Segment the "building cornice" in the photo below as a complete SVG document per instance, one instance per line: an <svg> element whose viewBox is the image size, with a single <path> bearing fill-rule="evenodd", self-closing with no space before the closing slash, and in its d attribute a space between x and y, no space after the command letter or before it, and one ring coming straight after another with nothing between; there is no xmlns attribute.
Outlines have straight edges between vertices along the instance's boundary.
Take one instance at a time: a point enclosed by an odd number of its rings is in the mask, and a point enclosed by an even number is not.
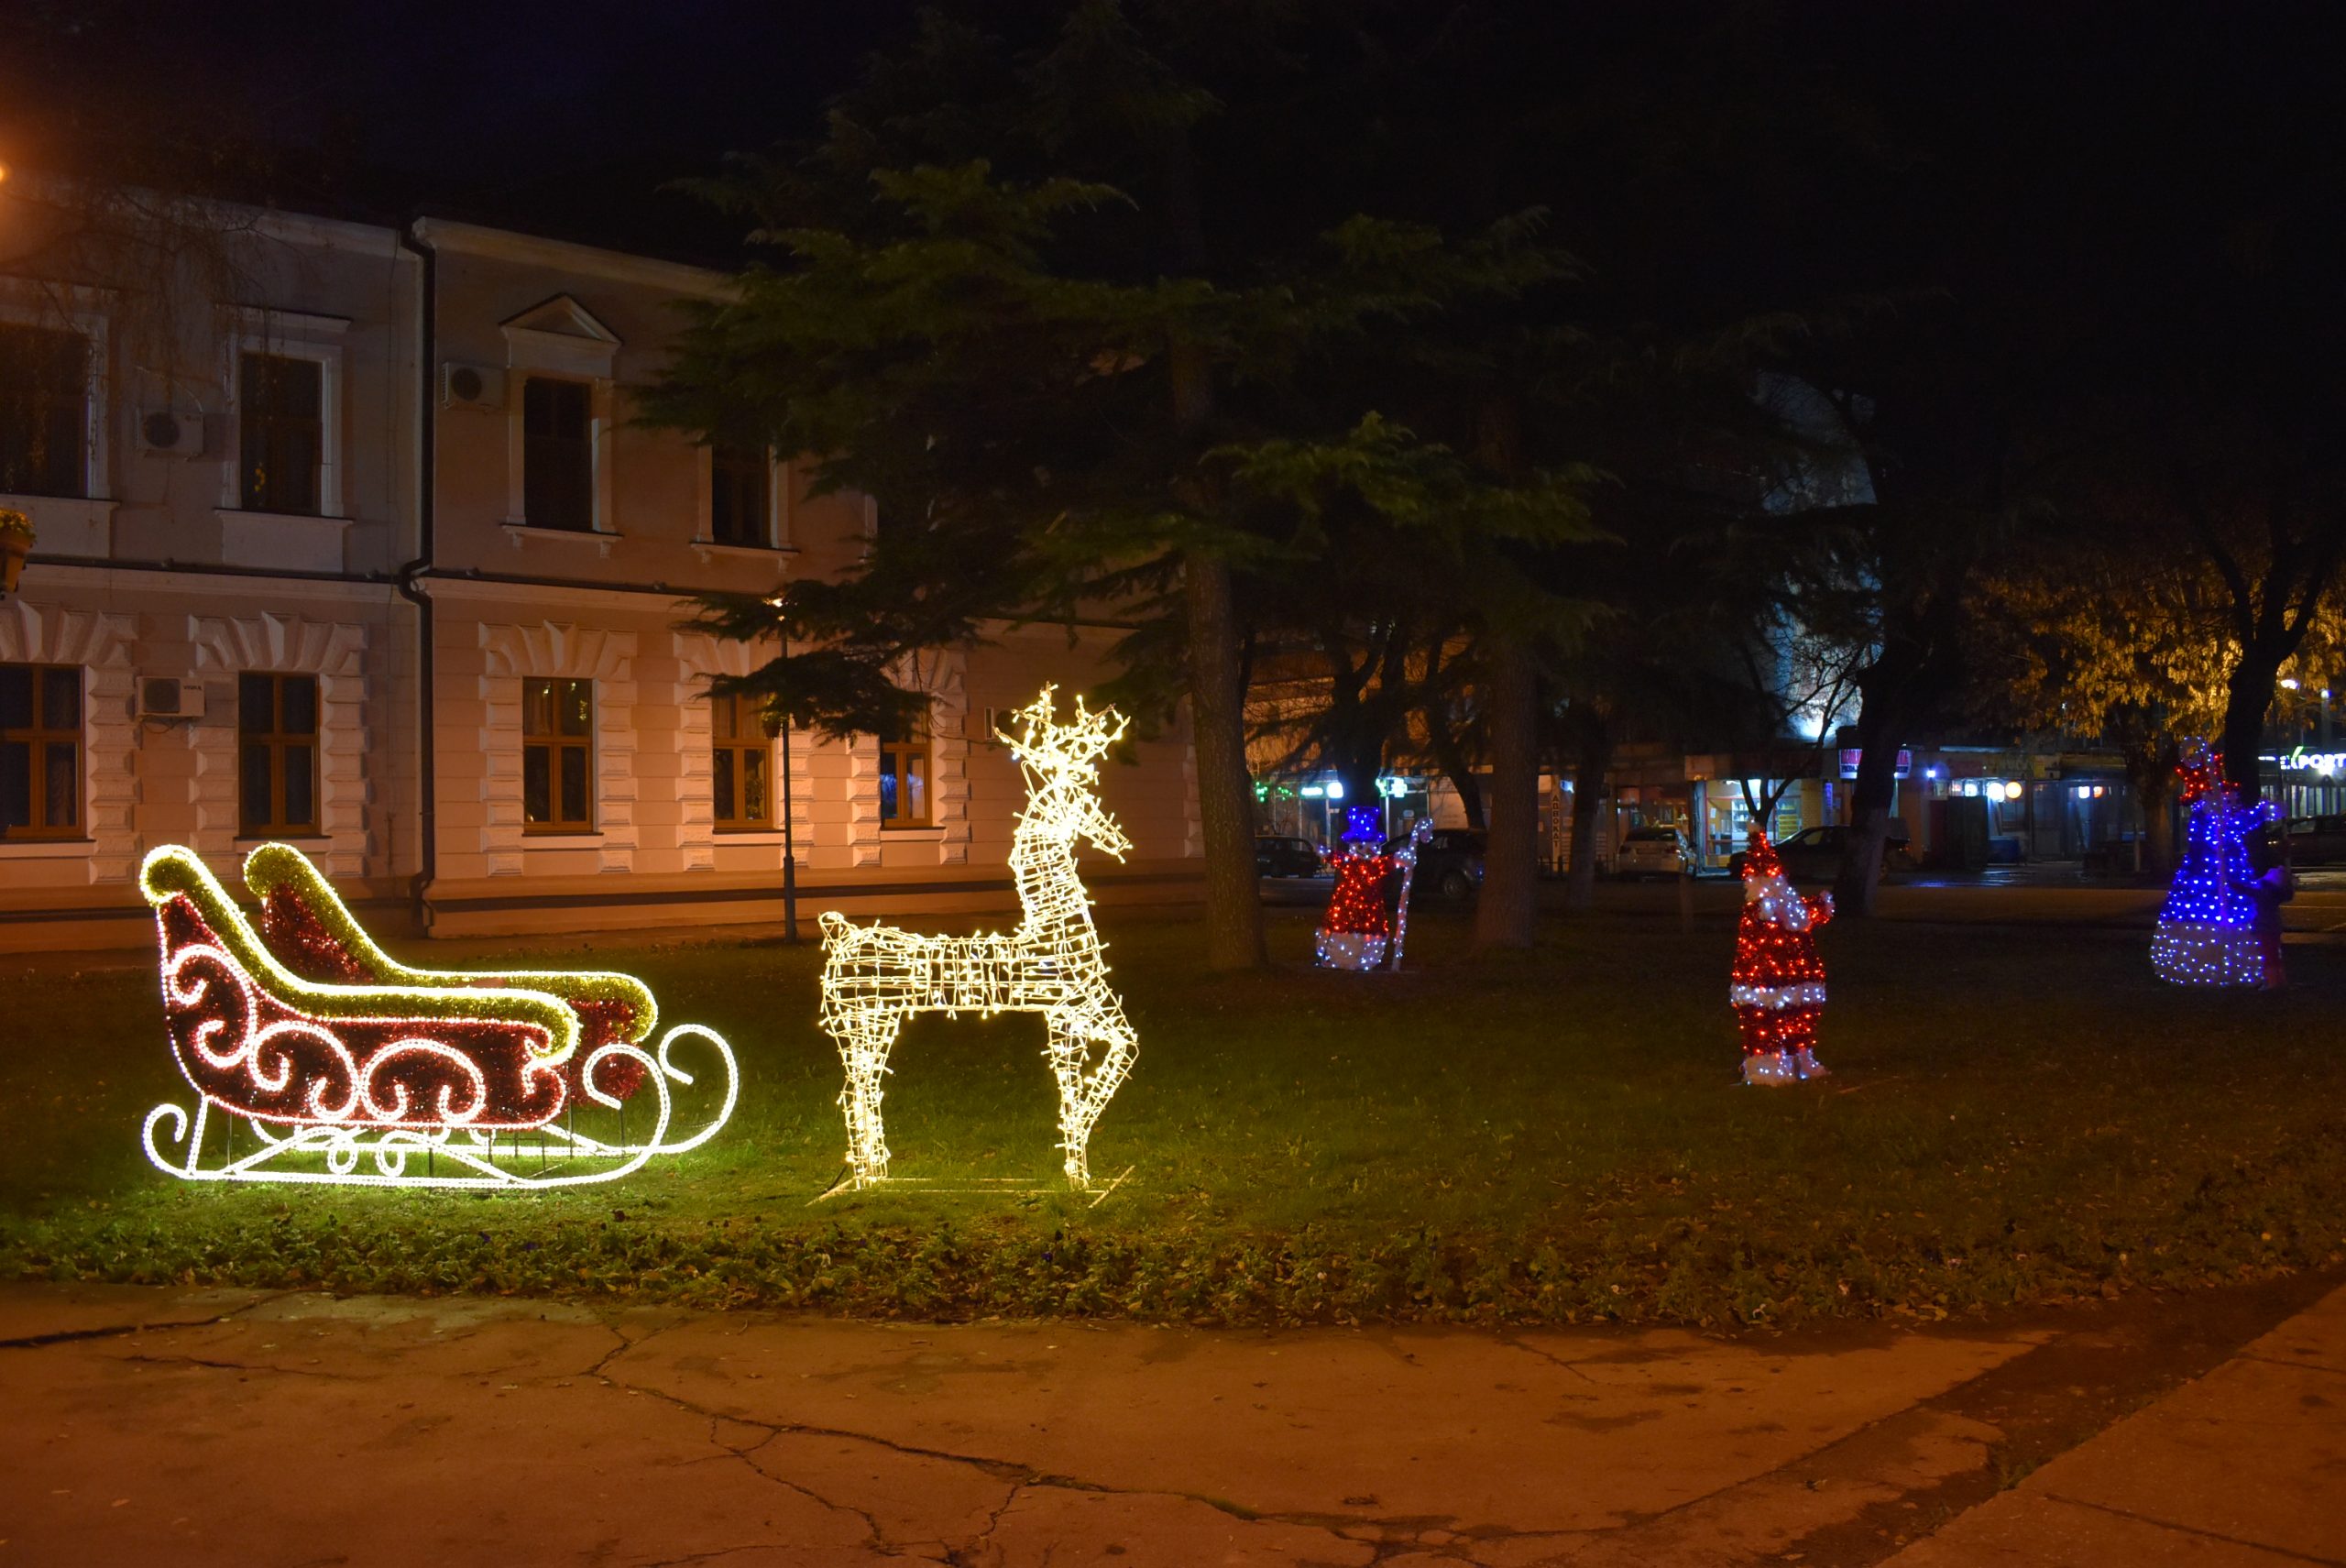
<svg viewBox="0 0 2346 1568"><path fill-rule="evenodd" d="M706 298L720 298L730 283L726 274L711 269L453 220L421 217L411 225L416 237L439 251L656 287Z"/></svg>
<svg viewBox="0 0 2346 1568"><path fill-rule="evenodd" d="M289 595L363 602L388 601L397 595L392 579L245 570L230 567L191 567L175 564L108 564L44 559L37 555L26 565L20 598L49 587L94 589L109 593L161 592L252 598L258 585L273 585Z"/></svg>

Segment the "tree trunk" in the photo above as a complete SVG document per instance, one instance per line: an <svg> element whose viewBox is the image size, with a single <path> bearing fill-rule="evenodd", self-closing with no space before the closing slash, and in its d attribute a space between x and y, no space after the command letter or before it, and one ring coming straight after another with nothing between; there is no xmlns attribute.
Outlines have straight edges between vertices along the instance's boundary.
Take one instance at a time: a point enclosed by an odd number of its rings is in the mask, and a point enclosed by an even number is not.
<svg viewBox="0 0 2346 1568"><path fill-rule="evenodd" d="M1429 713L1426 721L1437 763L1458 795L1468 828L1479 830L1486 827L1481 786L1474 773L1463 746L1443 718Z"/></svg>
<svg viewBox="0 0 2346 1568"><path fill-rule="evenodd" d="M1896 758L1900 739L1894 715L1888 705L1870 696L1863 700L1856 728L1862 752L1852 795L1851 830L1835 887L1836 910L1845 916L1866 916L1875 913L1884 849L1891 820L1891 807L1894 795Z"/></svg>
<svg viewBox="0 0 2346 1568"><path fill-rule="evenodd" d="M1259 967L1267 962L1255 859L1254 799L1245 746L1243 684L1229 565L1217 557L1192 552L1184 561L1184 592L1189 645L1189 680L1204 860L1207 968L1219 971Z"/></svg>
<svg viewBox="0 0 2346 1568"><path fill-rule="evenodd" d="M1605 777L1609 766L1611 748L1609 729L1584 718L1580 743L1576 754L1566 903L1569 909L1584 912L1594 906L1596 869L1596 840L1604 800Z"/></svg>
<svg viewBox="0 0 2346 1568"><path fill-rule="evenodd" d="M1529 650L1509 639L1494 649L1488 692L1488 730L1491 759L1490 819L1485 839L1485 873L1476 912L1474 941L1479 948L1527 948L1532 945L1536 916L1539 765L1538 674Z"/></svg>
<svg viewBox="0 0 2346 1568"><path fill-rule="evenodd" d="M2174 823L2171 807L2172 784L2164 784L2154 792L2138 788L2138 801L2143 813L2147 863L2144 869L2163 878L2171 878L2176 866Z"/></svg>
<svg viewBox="0 0 2346 1568"><path fill-rule="evenodd" d="M1377 760L1364 761L1354 757L1341 762L1337 770L1343 792L1341 803L1344 820L1348 822L1350 810L1358 807L1376 808L1382 823L1382 795L1378 782L1381 775L1381 767Z"/></svg>
<svg viewBox="0 0 2346 1568"><path fill-rule="evenodd" d="M2225 776L2238 788L2242 805L2253 804L2261 798L2261 754L2267 719L2284 656L2253 647L2246 652L2229 677L2221 740Z"/></svg>
<svg viewBox="0 0 2346 1568"><path fill-rule="evenodd" d="M2174 788L2178 749L2174 741L2162 738L2144 744L2126 748L2126 766L2132 792L2143 826L2137 871L2169 877L2174 871L2174 836L2170 803Z"/></svg>

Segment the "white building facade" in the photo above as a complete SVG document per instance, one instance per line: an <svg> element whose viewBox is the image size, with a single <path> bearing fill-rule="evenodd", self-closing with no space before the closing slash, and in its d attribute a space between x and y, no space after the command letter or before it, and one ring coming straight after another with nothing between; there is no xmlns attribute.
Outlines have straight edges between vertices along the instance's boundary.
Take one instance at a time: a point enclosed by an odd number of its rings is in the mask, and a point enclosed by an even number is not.
<svg viewBox="0 0 2346 1568"><path fill-rule="evenodd" d="M633 389L658 375L679 303L722 289L718 273L434 219L400 228L246 214L220 239L226 261L164 302L0 261L0 506L26 513L38 535L16 591L0 605L0 948L72 948L148 939L135 868L156 844L187 842L224 870L257 841L294 841L342 880L372 924L444 935L631 928L779 920L786 825L805 922L828 906L865 915L1010 907L1006 853L1024 784L985 716L1026 702L1046 680L1079 692L1104 678L1115 626L1033 628L925 658L903 678L931 697L926 726L891 737L768 737L753 711L707 693L710 675L751 669L764 651L677 627L695 591L763 591L852 567L881 519L858 497L807 498L793 467L634 423ZM1196 897L1200 842L1187 730L1178 725L1104 768L1103 793L1136 845L1127 862L1086 869L1102 902Z"/></svg>

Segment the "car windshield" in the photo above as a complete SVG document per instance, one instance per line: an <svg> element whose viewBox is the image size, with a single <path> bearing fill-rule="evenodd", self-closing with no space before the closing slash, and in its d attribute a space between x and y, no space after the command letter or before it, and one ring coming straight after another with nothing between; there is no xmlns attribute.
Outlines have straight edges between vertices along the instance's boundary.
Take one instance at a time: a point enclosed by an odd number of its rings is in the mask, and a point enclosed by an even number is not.
<svg viewBox="0 0 2346 1568"><path fill-rule="evenodd" d="M1646 828L1635 829L1630 833L1628 840L1633 843L1674 843L1679 836L1674 828Z"/></svg>

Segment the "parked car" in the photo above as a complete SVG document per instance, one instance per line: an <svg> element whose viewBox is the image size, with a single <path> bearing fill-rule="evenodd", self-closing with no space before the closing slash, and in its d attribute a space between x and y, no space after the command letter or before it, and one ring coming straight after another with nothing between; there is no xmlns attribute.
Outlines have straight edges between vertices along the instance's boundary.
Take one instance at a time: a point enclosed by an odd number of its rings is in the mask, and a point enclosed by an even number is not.
<svg viewBox="0 0 2346 1568"><path fill-rule="evenodd" d="M1694 856L1680 828L1672 826L1649 826L1630 829L1620 841L1614 858L1614 874L1626 880L1655 876L1674 877L1693 868Z"/></svg>
<svg viewBox="0 0 2346 1568"><path fill-rule="evenodd" d="M1435 830L1420 849L1412 887L1412 899L1431 895L1454 904L1472 899L1483 881L1486 839L1481 830L1453 828ZM1396 853L1406 845L1407 838L1396 838L1386 843L1385 853Z"/></svg>
<svg viewBox="0 0 2346 1568"><path fill-rule="evenodd" d="M1321 853L1315 844L1301 838L1279 836L1257 836L1255 860L1258 875L1279 877L1310 877L1320 875L1323 868Z"/></svg>
<svg viewBox="0 0 2346 1568"><path fill-rule="evenodd" d="M1851 829L1844 824L1806 828L1776 844L1775 849L1788 877L1796 882L1830 882L1838 876ZM1884 846L1880 875L1909 872L1919 868L1919 861L1913 851L1908 833L1893 821ZM1739 878L1744 868L1745 855L1740 851L1732 858L1731 868Z"/></svg>
<svg viewBox="0 0 2346 1568"><path fill-rule="evenodd" d="M2346 815L2292 817L2287 824L2287 853L2292 863L2301 866L2346 863Z"/></svg>

